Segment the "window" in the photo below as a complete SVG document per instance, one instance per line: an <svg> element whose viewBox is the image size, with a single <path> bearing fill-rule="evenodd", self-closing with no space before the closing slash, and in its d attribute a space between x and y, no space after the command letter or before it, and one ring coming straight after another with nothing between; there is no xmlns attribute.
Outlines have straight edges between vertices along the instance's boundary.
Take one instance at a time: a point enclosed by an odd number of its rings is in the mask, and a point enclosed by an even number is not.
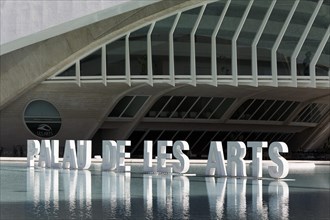
<svg viewBox="0 0 330 220"><path fill-rule="evenodd" d="M149 25L131 33L129 39L130 64L130 69L131 75L147 75L148 70L147 53L147 34L150 27Z"/></svg>
<svg viewBox="0 0 330 220"><path fill-rule="evenodd" d="M177 97L172 97L172 98L164 108L162 112L160 113L159 117L169 117L174 114L174 110L176 109L183 99L183 97L179 96L175 96ZM176 112L175 114L177 114Z"/></svg>
<svg viewBox="0 0 330 220"><path fill-rule="evenodd" d="M119 76L124 76L125 74L125 38L121 38L111 43L106 46L106 50L107 56L106 54L107 66L107 75L110 76L114 76L112 75Z"/></svg>
<svg viewBox="0 0 330 220"><path fill-rule="evenodd" d="M291 101L272 100L250 99L242 104L235 112L230 119L241 120L248 120L279 121L285 121L289 116L295 109L299 103Z"/></svg>
<svg viewBox="0 0 330 220"><path fill-rule="evenodd" d="M72 65L72 66L68 68L64 71L58 75L56 76L61 77L65 77L76 76L76 70L75 65Z"/></svg>
<svg viewBox="0 0 330 220"><path fill-rule="evenodd" d="M174 50L175 70L175 74L178 75L190 75L190 34L195 24L197 18L200 12L200 7L183 12L181 15L179 20L175 31L173 36L174 38Z"/></svg>
<svg viewBox="0 0 330 220"><path fill-rule="evenodd" d="M224 114L234 101L235 99L231 98L209 97L199 97L167 96L163 96L155 103L145 117L177 118L194 119L219 119Z"/></svg>
<svg viewBox="0 0 330 220"><path fill-rule="evenodd" d="M130 104L122 115L122 117L134 117L136 114L141 108L148 98L147 96L136 96L132 102Z"/></svg>
<svg viewBox="0 0 330 220"><path fill-rule="evenodd" d="M309 104L301 111L300 112L294 120L296 122L317 123L320 122L324 115L328 112L329 108L329 106L328 104L316 103L312 103L310 104Z"/></svg>
<svg viewBox="0 0 330 220"><path fill-rule="evenodd" d="M224 3L219 1L214 3L208 4L205 9L204 14L197 29L195 37L196 49L195 48L196 58L196 75L211 75L211 37L214 30L219 20L221 14L224 7Z"/></svg>
<svg viewBox="0 0 330 220"><path fill-rule="evenodd" d="M185 116L189 110L196 101L198 97L185 97L184 101L181 104L178 108L173 116L173 118L181 118L185 117Z"/></svg>
<svg viewBox="0 0 330 220"><path fill-rule="evenodd" d="M174 22L176 16L172 16L159 21L155 24L151 37L152 39L153 71L153 75L169 75L169 33Z"/></svg>
<svg viewBox="0 0 330 220"><path fill-rule="evenodd" d="M109 115L109 117L126 117L130 118L135 116L136 114L141 108L148 98L148 96L126 96L122 98L113 109Z"/></svg>
<svg viewBox="0 0 330 220"><path fill-rule="evenodd" d="M164 106L168 101L170 98L170 96L162 96L161 98L157 100L157 101L152 107L147 114L146 118L147 117L156 117L159 113L159 112Z"/></svg>
<svg viewBox="0 0 330 220"><path fill-rule="evenodd" d="M80 61L80 72L81 76L101 76L101 49L98 50L84 58Z"/></svg>
<svg viewBox="0 0 330 220"><path fill-rule="evenodd" d="M33 134L39 137L44 138L49 138L55 136L59 132L61 125L61 118L59 113L57 109L50 103L46 101L42 100L36 100L29 103L26 107L24 113L24 120L27 127Z"/></svg>

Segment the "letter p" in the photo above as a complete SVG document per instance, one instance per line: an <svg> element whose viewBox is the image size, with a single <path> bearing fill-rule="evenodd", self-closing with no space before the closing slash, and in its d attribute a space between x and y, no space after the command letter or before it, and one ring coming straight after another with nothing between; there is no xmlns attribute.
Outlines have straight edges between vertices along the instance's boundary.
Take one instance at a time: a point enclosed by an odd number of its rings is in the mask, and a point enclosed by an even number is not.
<svg viewBox="0 0 330 220"><path fill-rule="evenodd" d="M40 152L40 142L37 140L27 140L27 167L34 167L34 156L39 154Z"/></svg>

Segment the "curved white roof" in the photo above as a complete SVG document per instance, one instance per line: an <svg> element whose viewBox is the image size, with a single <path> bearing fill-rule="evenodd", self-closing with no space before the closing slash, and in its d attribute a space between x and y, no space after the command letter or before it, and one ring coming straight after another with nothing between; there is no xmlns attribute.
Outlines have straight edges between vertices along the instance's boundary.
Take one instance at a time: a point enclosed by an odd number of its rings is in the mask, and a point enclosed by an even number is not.
<svg viewBox="0 0 330 220"><path fill-rule="evenodd" d="M39 0L35 1L31 0L23 1L1 0L0 26L1 30L0 35L1 55L17 49L40 41L78 28L134 9L156 2L160 0L139 1L127 0L113 1L103 0L95 1L90 0L86 1L80 0L68 0L64 1L58 0L51 1L45 0Z"/></svg>

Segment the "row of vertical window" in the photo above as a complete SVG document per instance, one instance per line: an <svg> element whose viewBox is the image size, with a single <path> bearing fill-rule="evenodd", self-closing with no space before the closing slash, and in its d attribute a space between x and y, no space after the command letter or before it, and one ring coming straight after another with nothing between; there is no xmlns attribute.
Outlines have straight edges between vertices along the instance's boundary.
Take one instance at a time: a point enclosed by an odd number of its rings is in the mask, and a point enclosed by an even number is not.
<svg viewBox="0 0 330 220"><path fill-rule="evenodd" d="M157 153L157 141L160 140L184 140L189 143L190 147L188 154L190 158L199 158L204 157L208 154L210 142L213 141L222 141L223 143L224 151L226 151L226 141L242 141L246 143L248 141L266 141L271 142L278 141L289 142L295 133L262 132L254 132L232 131L206 131L194 130L190 131L165 130L134 130L129 137L129 140L131 140L132 146L131 154L135 157L143 157L143 150L144 140L153 140L153 153L155 157ZM171 148L168 148L168 152L171 152Z"/></svg>
<svg viewBox="0 0 330 220"><path fill-rule="evenodd" d="M235 100L234 98L208 97L177 96L162 96L149 110L146 115L147 118L172 118L195 119L220 119L227 110Z"/></svg>
<svg viewBox="0 0 330 220"><path fill-rule="evenodd" d="M300 112L294 119L293 121L298 122L315 123L319 123L325 115L329 114L329 104L321 103L310 103L312 104L308 104L304 109L303 108Z"/></svg>
<svg viewBox="0 0 330 220"><path fill-rule="evenodd" d="M196 75L211 75L211 53L212 49L211 38L214 30L225 7L224 1L207 4L199 24L197 21L203 7L198 7L181 13L173 34L174 46L174 65L175 75L190 75L190 69L191 43L195 45ZM152 25L147 25L129 34L129 48L126 49L125 36L107 45L106 46L106 67L108 76L124 76L126 72L126 52L129 52L130 66L131 75L147 75L148 70L147 53L147 35ZM217 75L231 75L232 39L247 5L249 1L232 1L227 11L216 38ZM254 1L237 41L237 66L239 75L252 75L251 67L252 43L270 4L272 0ZM277 51L277 66L279 75L290 75L290 57L317 3L309 1L300 1L296 11L285 33ZM284 10L280 0L275 5L268 22L258 44L258 75L271 75L271 50L286 18L290 10ZM174 26L177 14L155 23L151 36L152 71L153 75L169 75L169 33ZM324 19L327 15L323 12L330 6L324 5L318 14L297 58L297 75L309 76L309 63L328 27L329 23ZM83 81L84 76L101 76L101 48L80 61L80 72ZM328 76L330 61L330 43L327 42L316 67L316 76ZM57 76L75 76L75 66L72 66ZM196 24L198 28L192 41L190 35ZM292 7L294 1L287 1L287 8ZM311 8L309 12L302 13L306 7Z"/></svg>
<svg viewBox="0 0 330 220"><path fill-rule="evenodd" d="M272 121L285 121L291 113L295 110L299 103L292 101L273 100L253 99L249 99L243 103L234 113L231 117L231 119L238 120L251 120Z"/></svg>
<svg viewBox="0 0 330 220"><path fill-rule="evenodd" d="M145 116L147 118L202 119L220 119L234 102L235 98L211 97L183 96L163 96L154 103ZM275 100L253 99L248 99L239 106L229 119L236 120L276 121L286 121L291 114L295 111L300 103L293 101ZM148 96L124 96L115 106L110 113L108 117L122 117L130 118L135 116L148 99ZM303 108L293 119L294 122L319 123L326 114L330 111L329 104L321 103L310 103Z"/></svg>
<svg viewBox="0 0 330 220"><path fill-rule="evenodd" d="M295 111L300 103L294 101L274 100L252 99L248 99L237 109L231 117L231 119L236 120L247 120L270 121L286 121L291 114ZM294 118L293 121L296 122L315 123L319 123L325 115L329 113L329 104L321 103L310 103L303 108Z"/></svg>

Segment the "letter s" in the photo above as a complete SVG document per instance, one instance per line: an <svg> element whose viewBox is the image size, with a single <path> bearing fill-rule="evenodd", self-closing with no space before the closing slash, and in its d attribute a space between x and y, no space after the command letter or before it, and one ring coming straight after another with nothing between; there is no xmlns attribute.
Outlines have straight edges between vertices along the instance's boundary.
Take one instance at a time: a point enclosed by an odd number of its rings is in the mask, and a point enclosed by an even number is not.
<svg viewBox="0 0 330 220"><path fill-rule="evenodd" d="M179 164L174 164L173 166L174 172L181 173L186 173L189 169L190 165L189 158L181 151L184 150L189 150L189 144L185 141L176 141L173 146L173 153L174 157L178 159L180 161Z"/></svg>
<svg viewBox="0 0 330 220"><path fill-rule="evenodd" d="M283 142L274 142L270 144L269 149L269 155L270 159L278 166L270 166L268 167L268 171L271 177L276 178L284 178L288 175L289 169L287 160L278 153L281 152L287 153L288 151L288 146Z"/></svg>

